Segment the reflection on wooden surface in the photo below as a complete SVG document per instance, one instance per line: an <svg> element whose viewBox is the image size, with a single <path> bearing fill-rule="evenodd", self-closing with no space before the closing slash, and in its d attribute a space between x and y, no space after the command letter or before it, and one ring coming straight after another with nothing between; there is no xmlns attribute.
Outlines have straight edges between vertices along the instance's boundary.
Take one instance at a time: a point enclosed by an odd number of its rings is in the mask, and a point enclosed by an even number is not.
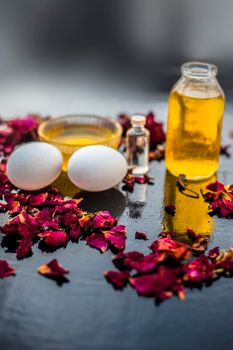
<svg viewBox="0 0 233 350"><path fill-rule="evenodd" d="M212 233L214 226L214 222L212 218L208 213L208 203L205 203L200 191L206 187L210 183L216 181L216 176L214 175L209 179L204 181L196 182L189 182L188 185L189 188L199 194L199 198L195 198L191 197L191 193L187 192L186 191L182 193L177 186L177 182L178 178L172 175L167 171L166 173L164 185L164 207L169 204L175 205L176 211L174 216L167 214L164 210L163 216L162 223L164 227L164 231L170 232L174 232L175 234L182 235L186 233L187 229L191 229L199 234L205 234L207 235Z"/></svg>

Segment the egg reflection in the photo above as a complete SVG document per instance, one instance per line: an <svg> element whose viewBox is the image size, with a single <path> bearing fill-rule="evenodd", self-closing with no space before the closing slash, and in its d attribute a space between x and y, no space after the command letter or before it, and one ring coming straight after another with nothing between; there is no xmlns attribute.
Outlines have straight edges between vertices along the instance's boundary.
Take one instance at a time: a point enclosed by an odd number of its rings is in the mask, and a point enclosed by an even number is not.
<svg viewBox="0 0 233 350"><path fill-rule="evenodd" d="M177 185L177 177L173 176L167 170L164 185L164 207L169 204L175 205L176 211L174 216L168 214L164 211L163 216L162 223L165 231L169 232L173 232L178 235L185 235L187 229L191 229L199 234L208 235L212 233L214 228L214 222L212 217L208 213L208 203L205 202L202 196L200 191L206 187L209 183L217 181L215 175L209 179L204 181L198 182L189 182L188 185L189 189L199 194L199 198L193 198L196 196L190 196L191 192L181 192Z"/></svg>
<svg viewBox="0 0 233 350"><path fill-rule="evenodd" d="M119 217L123 213L126 206L126 199L123 193L116 188L115 187L108 190L103 191L99 192L89 192L83 191L75 186L69 179L66 172L62 172L58 179L52 184L58 188L59 192L64 196L68 196L74 198L83 198L83 201L79 205L82 209L86 211L93 212L102 210L106 210L110 212L112 216Z"/></svg>

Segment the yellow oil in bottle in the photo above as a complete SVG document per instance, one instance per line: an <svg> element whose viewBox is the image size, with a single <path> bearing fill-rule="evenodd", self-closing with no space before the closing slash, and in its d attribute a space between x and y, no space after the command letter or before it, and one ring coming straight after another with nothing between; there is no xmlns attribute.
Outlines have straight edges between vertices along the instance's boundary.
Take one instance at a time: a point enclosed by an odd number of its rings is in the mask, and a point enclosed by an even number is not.
<svg viewBox="0 0 233 350"><path fill-rule="evenodd" d="M63 155L63 170L66 171L67 169L67 164L69 159L73 152L82 147L90 145L99 144L103 144L111 146L115 145L107 144L106 140L110 139L112 135L111 130L101 127L94 125L87 125L70 125L60 126L52 128L47 132L47 136L55 145L59 147Z"/></svg>
<svg viewBox="0 0 233 350"><path fill-rule="evenodd" d="M221 94L218 96L207 98L185 96L174 90L170 95L169 100L168 123L168 128L166 142L166 165L168 170L174 175L185 174L187 178L197 180L210 177L217 171L219 158L221 137L221 127L224 108L224 98Z"/></svg>
<svg viewBox="0 0 233 350"><path fill-rule="evenodd" d="M207 180L198 182L190 182L187 187L197 194L199 194L199 198L194 198L191 192L186 191L182 193L177 186L177 178L168 172L166 174L164 186L164 206L171 204L175 205L176 211L174 216L168 214L164 211L162 222L165 232L174 232L178 238L185 237L187 229L191 229L197 233L209 236L213 232L214 226L214 222L212 217L208 213L208 203L204 201L204 200L201 194L201 189L203 189L210 183L216 181L216 176L213 176Z"/></svg>

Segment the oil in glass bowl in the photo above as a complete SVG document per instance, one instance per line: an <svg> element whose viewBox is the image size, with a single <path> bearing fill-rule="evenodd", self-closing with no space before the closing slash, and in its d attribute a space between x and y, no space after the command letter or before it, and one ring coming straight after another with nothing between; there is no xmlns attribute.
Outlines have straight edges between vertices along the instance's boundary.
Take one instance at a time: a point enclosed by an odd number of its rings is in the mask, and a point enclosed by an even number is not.
<svg viewBox="0 0 233 350"><path fill-rule="evenodd" d="M92 145L105 145L117 149L120 142L122 131L121 125L115 120L111 118L92 115L69 115L64 117L53 118L41 124L38 130L40 140L51 143L60 149L63 155L63 170L67 172L67 166L70 156L77 150L82 147Z"/></svg>

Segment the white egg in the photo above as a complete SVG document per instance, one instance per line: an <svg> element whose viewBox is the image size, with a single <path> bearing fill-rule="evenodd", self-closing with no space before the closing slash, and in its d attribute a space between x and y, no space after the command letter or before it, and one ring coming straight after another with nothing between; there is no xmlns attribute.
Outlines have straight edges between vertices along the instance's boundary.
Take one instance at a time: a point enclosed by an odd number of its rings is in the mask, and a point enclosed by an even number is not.
<svg viewBox="0 0 233 350"><path fill-rule="evenodd" d="M58 176L60 174L62 165L63 158L61 152L54 146L50 144L43 142L36 142L30 142L18 147L10 156L7 163L7 175L12 184L21 189L28 190L37 190L45 187L52 183Z"/></svg>
<svg viewBox="0 0 233 350"><path fill-rule="evenodd" d="M94 192L101 191L108 189L114 186L120 182L125 176L127 172L127 163L124 157L118 151L106 146L96 145L84 147L76 151L71 157L68 163L68 176L75 185L81 189Z"/></svg>

